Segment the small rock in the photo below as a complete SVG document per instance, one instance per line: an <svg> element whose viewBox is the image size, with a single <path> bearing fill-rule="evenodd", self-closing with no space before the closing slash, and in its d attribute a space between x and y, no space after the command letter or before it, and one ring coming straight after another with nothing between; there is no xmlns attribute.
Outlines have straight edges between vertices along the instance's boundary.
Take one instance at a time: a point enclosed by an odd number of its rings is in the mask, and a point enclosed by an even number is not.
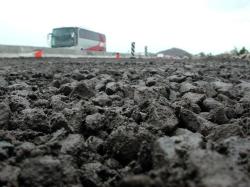
<svg viewBox="0 0 250 187"><path fill-rule="evenodd" d="M75 80L80 81L86 79L86 75L81 73L79 70L74 70L72 74L72 78Z"/></svg>
<svg viewBox="0 0 250 187"><path fill-rule="evenodd" d="M183 82L182 84L181 82L180 90L179 91L183 94L187 92L196 92L198 89L198 87L197 87L192 84L188 82Z"/></svg>
<svg viewBox="0 0 250 187"><path fill-rule="evenodd" d="M8 124L11 113L10 109L8 105L2 102L1 104L0 102L0 127L2 130L3 126L9 125Z"/></svg>
<svg viewBox="0 0 250 187"><path fill-rule="evenodd" d="M30 142L23 142L23 143L15 148L15 152L18 158L19 159L23 159L28 157L26 156L30 156L30 154L35 148L36 147L35 144L34 144Z"/></svg>
<svg viewBox="0 0 250 187"><path fill-rule="evenodd" d="M49 101L45 99L38 99L38 100L34 102L34 106L37 107L45 108L49 108Z"/></svg>
<svg viewBox="0 0 250 187"><path fill-rule="evenodd" d="M187 76L177 75L171 75L173 76L169 76L168 79L170 82L175 82L180 83L184 81L185 81L186 77Z"/></svg>
<svg viewBox="0 0 250 187"><path fill-rule="evenodd" d="M160 167L165 166L163 165L169 166L172 164L181 162L182 158L190 151L196 150L197 149L201 149L204 143L202 135L198 133L192 133L192 132L185 129L178 129L175 134L175 136L169 137L165 136L160 138L156 140L154 144L153 157L153 161L154 167Z"/></svg>
<svg viewBox="0 0 250 187"><path fill-rule="evenodd" d="M212 128L210 132L206 138L211 140L215 142L219 142L228 138L232 136L243 136L243 132L241 127L237 124L224 124Z"/></svg>
<svg viewBox="0 0 250 187"><path fill-rule="evenodd" d="M70 97L75 96L77 96L84 99L88 99L94 96L95 95L94 90L93 90L87 86L84 82L79 82L73 89L71 93L70 92Z"/></svg>
<svg viewBox="0 0 250 187"><path fill-rule="evenodd" d="M218 94L217 97L218 101L227 106L234 105L237 103L237 102L231 99L227 96L223 94Z"/></svg>
<svg viewBox="0 0 250 187"><path fill-rule="evenodd" d="M54 113L54 115L53 113L50 121L50 125L52 132L53 132L59 129L64 128L68 131L71 132L72 130L69 126L67 120L63 114L61 113Z"/></svg>
<svg viewBox="0 0 250 187"><path fill-rule="evenodd" d="M118 169L122 168L122 167L118 161L112 158L108 158L110 159L105 160L105 165L110 168L113 169L117 169L120 168Z"/></svg>
<svg viewBox="0 0 250 187"><path fill-rule="evenodd" d="M156 79L155 77L150 77L146 79L146 86L151 87L149 86L154 86L155 85L157 80Z"/></svg>
<svg viewBox="0 0 250 187"><path fill-rule="evenodd" d="M121 181L118 185L117 187L152 187L156 185L153 184L153 180L149 177L145 175L137 175L133 176L130 176L123 179ZM159 185L158 187L160 187Z"/></svg>
<svg viewBox="0 0 250 187"><path fill-rule="evenodd" d="M20 82L20 83L13 84L8 86L8 90L10 91L19 90L31 90L31 88L28 84L24 82Z"/></svg>
<svg viewBox="0 0 250 187"><path fill-rule="evenodd" d="M218 92L225 93L230 91L231 88L232 90L233 84L229 83L227 83L219 81L216 81L212 83L216 91L217 89Z"/></svg>
<svg viewBox="0 0 250 187"><path fill-rule="evenodd" d="M104 120L104 116L99 113L97 113L90 115L86 116L85 122L85 126L86 130L91 131L92 131L96 132L102 128L103 128L104 124L103 122Z"/></svg>
<svg viewBox="0 0 250 187"><path fill-rule="evenodd" d="M13 152L14 147L11 143L4 141L0 141L0 160L2 160L8 158Z"/></svg>
<svg viewBox="0 0 250 187"><path fill-rule="evenodd" d="M26 98L15 95L11 95L10 97L10 101L9 105L12 112L19 111L20 111L24 109L29 108L30 104L29 102Z"/></svg>
<svg viewBox="0 0 250 187"><path fill-rule="evenodd" d="M185 98L191 101L191 103L199 104L202 103L202 102L205 98L205 94L201 94L189 92L187 94L186 92L183 96L183 98Z"/></svg>
<svg viewBox="0 0 250 187"><path fill-rule="evenodd" d="M241 83L236 85L236 87L235 85L236 89L240 90L239 91L244 93L245 92L249 92L250 90L250 83L249 82L241 81Z"/></svg>
<svg viewBox="0 0 250 187"><path fill-rule="evenodd" d="M236 111L235 106L234 108L230 107L226 107L225 110L224 108L226 116L229 120L233 118L237 118L237 114L238 115Z"/></svg>
<svg viewBox="0 0 250 187"><path fill-rule="evenodd" d="M119 87L118 83L114 82L110 82L106 84L106 88L105 92L109 95L111 95L117 92L119 88Z"/></svg>
<svg viewBox="0 0 250 187"><path fill-rule="evenodd" d="M0 88L6 88L8 85L8 83L3 76L0 76Z"/></svg>
<svg viewBox="0 0 250 187"><path fill-rule="evenodd" d="M77 155L79 152L80 151L83 149L84 139L80 134L69 134L67 138L61 141L61 153Z"/></svg>
<svg viewBox="0 0 250 187"><path fill-rule="evenodd" d="M175 115L174 110L167 106L162 105L155 102L153 102L153 103L149 105L145 111L147 114L147 123L149 123L155 129L161 130L165 132L166 133L171 133L177 127L178 123L178 119Z"/></svg>
<svg viewBox="0 0 250 187"><path fill-rule="evenodd" d="M223 104L216 100L212 98L207 98L203 101L203 105L204 109L206 109L207 111L211 111L210 110L218 108L223 106Z"/></svg>
<svg viewBox="0 0 250 187"><path fill-rule="evenodd" d="M21 187L28 186L44 187L45 186L63 186L62 177L63 179L61 164L59 160L54 158L50 156L45 156L41 157L31 158L25 160L22 164L21 170L19 178L19 183Z"/></svg>
<svg viewBox="0 0 250 187"><path fill-rule="evenodd" d="M104 144L104 141L102 139L95 136L90 136L86 141L85 143L87 147L91 149L92 151L97 152L101 152Z"/></svg>
<svg viewBox="0 0 250 187"><path fill-rule="evenodd" d="M20 168L14 166L8 165L0 165L0 184L4 184L3 186L9 187L14 186L12 187L17 186L18 186L18 177L20 173Z"/></svg>
<svg viewBox="0 0 250 187"><path fill-rule="evenodd" d="M56 80L52 81L51 85L56 88L60 88L61 83L60 82L59 80Z"/></svg>
<svg viewBox="0 0 250 187"><path fill-rule="evenodd" d="M180 113L180 117L186 127L190 130L194 132L198 132L204 135L207 135L211 129L216 125L211 122L210 122L196 114L189 110L185 109L181 109Z"/></svg>
<svg viewBox="0 0 250 187"><path fill-rule="evenodd" d="M80 133L82 129L83 114L82 113L81 108L76 107L78 108L73 108L71 109L65 108L62 112L65 117L67 121L68 126L70 129L68 130L72 131L71 130L75 133Z"/></svg>
<svg viewBox="0 0 250 187"><path fill-rule="evenodd" d="M152 136L150 132L145 129L140 127L136 128L132 125L127 127L123 126L118 127L117 129L112 132L108 138L107 143L107 149L110 154L122 164L125 165L134 160L137 158L138 154L141 144L143 141L150 142L152 141Z"/></svg>
<svg viewBox="0 0 250 187"><path fill-rule="evenodd" d="M90 163L84 164L81 168L81 181L83 185L87 187L87 186L92 187L97 187L102 186L103 181L108 181L108 180L113 178L113 177L118 174L112 170L111 170L99 162L92 162L94 163Z"/></svg>
<svg viewBox="0 0 250 187"><path fill-rule="evenodd" d="M97 83L95 87L95 90L100 92L101 91L105 91L106 87L106 85L105 81L100 81L102 82Z"/></svg>
<svg viewBox="0 0 250 187"><path fill-rule="evenodd" d="M136 86L133 92L133 97L132 97L135 101L136 103L140 104L146 101L150 100L154 100L160 97L163 97L169 99L170 94L170 90L168 86L158 86L160 87L153 86L149 87L143 86Z"/></svg>
<svg viewBox="0 0 250 187"><path fill-rule="evenodd" d="M44 113L42 109L39 109L36 108L32 109L26 109L21 112L23 112L25 125L27 125L27 127L31 129L39 132L43 132L47 133L50 132L49 122L48 122L46 114Z"/></svg>
<svg viewBox="0 0 250 187"><path fill-rule="evenodd" d="M199 112L199 116L200 116L205 119L209 121L211 121L211 116L209 112L201 112L200 114Z"/></svg>
<svg viewBox="0 0 250 187"><path fill-rule="evenodd" d="M194 83L196 84L194 85L196 85L205 93L207 97L213 97L217 95L217 93L214 88L212 84L206 81L198 81Z"/></svg>
<svg viewBox="0 0 250 187"><path fill-rule="evenodd" d="M247 173L248 171L249 173L249 169L250 159L249 161L250 151L249 149L250 145L250 139L246 137L240 137L238 134L237 136L233 136L226 139L220 141L219 144L216 145L215 149L219 151L221 154L221 150L223 150L222 154L224 154L229 157L233 161L231 162L237 163L240 168Z"/></svg>
<svg viewBox="0 0 250 187"><path fill-rule="evenodd" d="M194 172L199 174L198 175L197 177L200 182L200 185L204 187L218 186L223 187L245 186L246 187L250 182L248 177L235 165L231 161L231 160L221 155L216 152L208 151L199 149L191 152L189 158L187 162L187 167L190 168L194 168Z"/></svg>
<svg viewBox="0 0 250 187"><path fill-rule="evenodd" d="M170 101L174 101L178 98L179 94L180 93L173 90L170 90L169 97L168 97Z"/></svg>
<svg viewBox="0 0 250 187"><path fill-rule="evenodd" d="M66 96L60 95L53 95L51 98L51 105L53 110L57 111L61 111L66 108L69 107L67 106L69 105L62 100L66 98Z"/></svg>
<svg viewBox="0 0 250 187"><path fill-rule="evenodd" d="M95 105L102 106L102 107L105 106L110 106L112 105L112 101L108 95L104 93L92 99L92 101Z"/></svg>
<svg viewBox="0 0 250 187"><path fill-rule="evenodd" d="M153 166L152 151L152 144L149 144L145 141L144 140L141 144L140 149L138 153L138 157L137 161L140 166L142 170L143 171L147 171L151 170Z"/></svg>
<svg viewBox="0 0 250 187"><path fill-rule="evenodd" d="M75 187L83 187L80 180L80 173L77 164L72 156L67 154L60 154L59 157L61 164L63 175L62 182L63 180L63 186L70 187L70 186Z"/></svg>
<svg viewBox="0 0 250 187"><path fill-rule="evenodd" d="M68 133L65 129L61 129L57 130L58 131L52 133L50 138L48 142L52 144L56 142L57 142L61 141L67 137Z"/></svg>
<svg viewBox="0 0 250 187"><path fill-rule="evenodd" d="M59 89L59 93L63 94L63 95L67 96L72 92L73 88L72 88L70 83L65 84L61 85Z"/></svg>
<svg viewBox="0 0 250 187"><path fill-rule="evenodd" d="M184 99L175 101L175 102L170 105L175 109L175 111L178 113L180 110L180 108L184 108L192 111L195 113L199 114L201 111L201 109L198 104L193 103L189 100L185 98Z"/></svg>
<svg viewBox="0 0 250 187"><path fill-rule="evenodd" d="M226 112L225 108L221 107L217 107L219 108L216 108L210 111L210 113L211 121L218 124L223 124L228 123L229 120L226 114Z"/></svg>

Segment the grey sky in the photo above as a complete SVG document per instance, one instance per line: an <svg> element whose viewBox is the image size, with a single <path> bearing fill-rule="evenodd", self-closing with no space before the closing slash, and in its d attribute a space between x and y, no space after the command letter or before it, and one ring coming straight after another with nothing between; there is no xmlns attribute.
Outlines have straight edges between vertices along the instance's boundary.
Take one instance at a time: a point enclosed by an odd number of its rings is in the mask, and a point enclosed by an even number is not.
<svg viewBox="0 0 250 187"><path fill-rule="evenodd" d="M219 11L236 11L247 8L248 7L249 9L250 1L248 0L210 0L209 2L208 0L208 5L213 9L217 9Z"/></svg>
<svg viewBox="0 0 250 187"><path fill-rule="evenodd" d="M136 41L136 51L143 51L144 46L148 45L149 51L156 52L173 47L178 47L186 50L192 53L207 52L218 53L231 50L235 47L239 48L244 46L250 49L250 0L136 0L104 0L45 0L41 1L35 0L2 0L0 8L0 44L48 46L46 36L54 27L67 26L79 26L106 34L107 40L107 51L128 52L132 41Z"/></svg>

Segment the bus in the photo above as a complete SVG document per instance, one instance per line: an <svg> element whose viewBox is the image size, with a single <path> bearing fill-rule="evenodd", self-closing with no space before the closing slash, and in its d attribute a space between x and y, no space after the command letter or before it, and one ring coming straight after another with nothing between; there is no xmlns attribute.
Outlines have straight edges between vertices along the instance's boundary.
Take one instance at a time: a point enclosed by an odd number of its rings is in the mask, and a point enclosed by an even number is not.
<svg viewBox="0 0 250 187"><path fill-rule="evenodd" d="M99 33L85 29L77 27L62 27L58 28L54 28L50 34L48 36L50 40L50 44L52 48L72 48L89 51L101 51L106 52L106 38L104 34Z"/></svg>

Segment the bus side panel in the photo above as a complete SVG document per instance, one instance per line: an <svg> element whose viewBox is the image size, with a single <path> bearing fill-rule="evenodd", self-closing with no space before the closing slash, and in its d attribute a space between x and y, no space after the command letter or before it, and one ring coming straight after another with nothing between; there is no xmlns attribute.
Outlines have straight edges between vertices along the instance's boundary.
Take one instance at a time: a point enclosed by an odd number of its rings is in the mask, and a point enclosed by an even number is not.
<svg viewBox="0 0 250 187"><path fill-rule="evenodd" d="M98 46L99 42L97 41L87 39L81 38L79 38L78 41L78 46L79 48L87 50L88 49L95 46Z"/></svg>
<svg viewBox="0 0 250 187"><path fill-rule="evenodd" d="M83 29L80 28L78 34L78 48L86 50L95 51L106 51L106 40L105 35L90 31Z"/></svg>

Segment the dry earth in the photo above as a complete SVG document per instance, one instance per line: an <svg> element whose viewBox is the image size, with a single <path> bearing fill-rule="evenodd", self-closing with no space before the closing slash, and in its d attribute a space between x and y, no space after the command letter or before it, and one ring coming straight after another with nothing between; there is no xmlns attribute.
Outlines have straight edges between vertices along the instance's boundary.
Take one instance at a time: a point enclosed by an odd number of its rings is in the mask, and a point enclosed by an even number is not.
<svg viewBox="0 0 250 187"><path fill-rule="evenodd" d="M23 59L0 59L0 186L11 187L22 187L26 186L43 187L57 186L76 187L106 187L111 186L126 187L250 187L250 63L246 61L233 61L222 59L174 61L159 59L137 60L87 59Z"/></svg>

